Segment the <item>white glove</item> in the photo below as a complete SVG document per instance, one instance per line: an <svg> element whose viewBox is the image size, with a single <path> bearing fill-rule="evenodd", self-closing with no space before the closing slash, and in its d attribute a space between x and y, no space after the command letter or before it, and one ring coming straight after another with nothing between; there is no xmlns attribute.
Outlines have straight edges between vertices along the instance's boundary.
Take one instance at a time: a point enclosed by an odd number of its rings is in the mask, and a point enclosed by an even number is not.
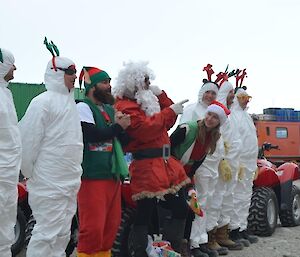
<svg viewBox="0 0 300 257"><path fill-rule="evenodd" d="M152 85L148 88L153 92L154 95L158 96L163 93L162 92L162 91L158 86Z"/></svg>
<svg viewBox="0 0 300 257"><path fill-rule="evenodd" d="M184 113L183 112L183 111L184 106L182 105L190 100L186 99L184 100L179 102L175 104L173 104L169 107L175 112L176 115Z"/></svg>

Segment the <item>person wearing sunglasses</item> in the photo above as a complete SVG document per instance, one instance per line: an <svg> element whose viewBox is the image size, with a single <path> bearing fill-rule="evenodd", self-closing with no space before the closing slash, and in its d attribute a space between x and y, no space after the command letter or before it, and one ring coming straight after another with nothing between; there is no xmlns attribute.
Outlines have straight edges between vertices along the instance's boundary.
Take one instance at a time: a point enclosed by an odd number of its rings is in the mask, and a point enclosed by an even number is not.
<svg viewBox="0 0 300 257"><path fill-rule="evenodd" d="M9 81L13 79L13 74L16 69L14 62L14 57L12 53L6 49L0 48L0 215L1 219L0 226L0 256L4 256L11 257L11 246L14 240L14 227L16 223L17 209L17 198L18 194L17 189L17 184L19 175L21 159L21 139L19 130L17 126L17 116L11 91L7 88Z"/></svg>
<svg viewBox="0 0 300 257"><path fill-rule="evenodd" d="M44 75L46 91L32 99L24 116L19 123L22 138L23 150L23 156L21 168L23 174L27 179L27 186L29 193L29 203L34 217L36 221L27 250L27 257L52 256L64 256L66 247L70 239L70 229L72 220L77 208L77 195L81 181L82 170L81 166L83 151L82 133L79 116L77 110L74 98L74 84L77 78L75 65L73 61L67 58L53 55L53 58L49 61Z"/></svg>
<svg viewBox="0 0 300 257"><path fill-rule="evenodd" d="M247 112L247 106L251 98L248 94L245 87L236 87L235 99L234 99L231 110L232 111L230 119L233 126L236 130L237 137L240 139L238 171L238 180L234 191L233 198L235 212L239 214L236 220L231 220L229 227L233 229L231 236L234 239L243 238L247 240L251 243L256 243L259 238L251 234L247 229L247 220L249 213L249 209L251 201L253 181L254 175L257 169L258 143L255 125L251 117Z"/></svg>

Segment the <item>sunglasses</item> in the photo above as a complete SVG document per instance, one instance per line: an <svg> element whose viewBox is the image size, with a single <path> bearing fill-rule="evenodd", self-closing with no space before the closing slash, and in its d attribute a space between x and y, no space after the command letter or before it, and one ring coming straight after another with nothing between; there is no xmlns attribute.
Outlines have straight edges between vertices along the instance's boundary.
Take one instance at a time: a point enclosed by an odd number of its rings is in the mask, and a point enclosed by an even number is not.
<svg viewBox="0 0 300 257"><path fill-rule="evenodd" d="M72 75L76 74L77 71L76 68L72 67L64 68L56 67L56 69L60 70L65 72L66 75ZM53 67L50 69L54 69Z"/></svg>

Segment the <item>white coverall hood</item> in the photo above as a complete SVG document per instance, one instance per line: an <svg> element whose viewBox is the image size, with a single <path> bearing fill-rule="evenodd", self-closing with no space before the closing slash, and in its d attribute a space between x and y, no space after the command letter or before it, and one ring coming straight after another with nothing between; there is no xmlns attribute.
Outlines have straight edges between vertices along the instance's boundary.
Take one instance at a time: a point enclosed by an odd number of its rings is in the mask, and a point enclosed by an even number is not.
<svg viewBox="0 0 300 257"><path fill-rule="evenodd" d="M4 79L8 72L14 66L14 57L10 52L4 49L1 49L3 59L3 63L0 61L0 215L1 219L0 226L0 256L4 256L11 257L11 245L14 239L14 227L16 223L17 207L17 198L18 194L17 189L17 184L19 176L21 157L21 140L19 130L17 126L17 117L11 91L7 88L8 84Z"/></svg>
<svg viewBox="0 0 300 257"><path fill-rule="evenodd" d="M48 63L45 73L44 78L45 82L45 86L48 91L52 91L64 94L68 94L69 92L68 88L65 86L64 77L64 71L57 69L56 72L53 66L52 60L51 59ZM73 61L67 58L57 56L59 57L55 57L55 61L56 67L66 69L71 65L75 65Z"/></svg>
<svg viewBox="0 0 300 257"><path fill-rule="evenodd" d="M210 91L214 91L217 95L218 93L218 89L217 85L211 82L208 82L204 84L203 85L199 91L198 96L198 101L199 102L190 104L185 107L180 119L180 124L188 122L188 121L197 120L203 119L205 116L206 110L208 106L207 104L203 102L203 96L205 92Z"/></svg>
<svg viewBox="0 0 300 257"><path fill-rule="evenodd" d="M225 81L221 86L218 92L217 99L217 101L221 103L226 106L227 106L227 97L230 91L233 90L233 87L231 83L227 81Z"/></svg>
<svg viewBox="0 0 300 257"><path fill-rule="evenodd" d="M15 60L13 54L9 51L5 49L1 48L1 50L3 58L3 64L0 60L0 87L6 87L8 86L8 82L4 80L4 78L7 74L9 70L13 67Z"/></svg>

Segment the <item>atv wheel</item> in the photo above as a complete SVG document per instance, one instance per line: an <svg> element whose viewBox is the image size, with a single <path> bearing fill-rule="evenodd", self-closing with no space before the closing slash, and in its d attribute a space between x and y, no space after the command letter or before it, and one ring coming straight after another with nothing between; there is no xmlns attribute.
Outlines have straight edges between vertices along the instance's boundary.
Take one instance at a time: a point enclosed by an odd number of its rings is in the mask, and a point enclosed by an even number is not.
<svg viewBox="0 0 300 257"><path fill-rule="evenodd" d="M29 219L26 225L25 236L25 246L27 247L31 238L33 229L36 223L36 221L33 216L32 214L31 214Z"/></svg>
<svg viewBox="0 0 300 257"><path fill-rule="evenodd" d="M128 239L129 233L131 229L131 226L133 223L136 210L130 207L126 207L126 208L122 210L122 214L121 223L118 230L112 249L112 256L115 257L129 257L128 248Z"/></svg>
<svg viewBox="0 0 300 257"><path fill-rule="evenodd" d="M290 227L300 225L300 189L294 185L293 185L291 193L291 200L289 208L286 210L281 210L279 214L280 219L282 226L286 227Z"/></svg>
<svg viewBox="0 0 300 257"><path fill-rule="evenodd" d="M14 229L15 231L15 239L13 244L11 248L12 254L14 256L15 256L23 249L25 240L25 236L26 220L25 216L22 210L18 206L17 213L17 221Z"/></svg>
<svg viewBox="0 0 300 257"><path fill-rule="evenodd" d="M259 236L269 236L273 234L277 225L278 215L278 204L276 196L274 192L271 188L263 187L254 188L251 200L251 203L249 211L248 222L248 229L253 233Z"/></svg>

